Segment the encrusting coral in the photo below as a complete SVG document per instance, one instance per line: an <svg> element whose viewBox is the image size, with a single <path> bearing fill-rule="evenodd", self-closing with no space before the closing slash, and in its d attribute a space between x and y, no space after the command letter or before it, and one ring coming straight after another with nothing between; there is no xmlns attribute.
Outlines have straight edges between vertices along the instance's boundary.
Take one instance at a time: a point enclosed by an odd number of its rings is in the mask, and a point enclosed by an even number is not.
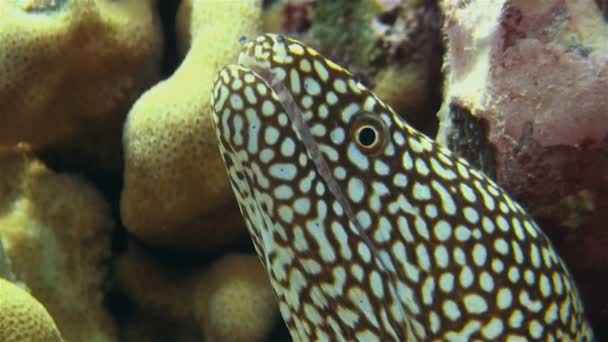
<svg viewBox="0 0 608 342"><path fill-rule="evenodd" d="M445 92L440 117L439 141L449 146L491 175L514 197L519 200L537 220L569 264L584 298L589 318L597 323L608 319L605 288L608 284L608 254L605 247L608 243L606 224L608 217L608 102L608 24L594 0L574 1L553 0L549 1L478 1L443 1L447 50L445 61Z"/></svg>
<svg viewBox="0 0 608 342"><path fill-rule="evenodd" d="M209 105L212 83L218 69L223 65L235 59L238 52L239 38L245 35L253 36L258 30L261 13L261 0L228 1L224 2L199 0L200 1L182 1L179 18L190 22L177 25L190 31L191 45L187 36L181 39L190 48L183 62L171 77L159 83L142 95L134 105L128 115L123 137L125 158L124 186L121 199L121 212L122 220L128 231L147 243L156 246L201 251L217 250L244 232L242 221L232 195L222 161L216 145L215 136L209 114Z"/></svg>
<svg viewBox="0 0 608 342"><path fill-rule="evenodd" d="M0 277L0 341L7 342L49 342L62 341L61 335L58 330L53 320L42 304L41 304L24 289Z"/></svg>
<svg viewBox="0 0 608 342"><path fill-rule="evenodd" d="M103 307L104 283L107 273L106 262L110 255L110 237L113 225L108 206L95 189L74 175L53 173L44 164L22 151L4 149L0 153L0 233L6 253L11 261L11 267L17 281L25 284L35 298L43 304L55 321L62 335L69 341L113 341L115 337L114 322ZM5 295L0 290L0 298Z"/></svg>
<svg viewBox="0 0 608 342"><path fill-rule="evenodd" d="M236 254L228 254L213 262L208 270L203 269L184 271L163 265L133 244L127 253L118 258L116 270L118 285L136 304L140 310L154 317L162 317L168 322L176 322L186 326L180 330L191 329L193 336L203 336L205 341L264 341L279 317L278 308L265 271L256 255Z"/></svg>
<svg viewBox="0 0 608 342"><path fill-rule="evenodd" d="M50 1L25 0L21 1L0 1L0 105L0 145L10 145L24 141L35 147L62 142L79 135L88 130L120 130L124 115L135 98L158 77L162 42L158 17L154 10L156 0L130 0L116 1L106 0Z"/></svg>

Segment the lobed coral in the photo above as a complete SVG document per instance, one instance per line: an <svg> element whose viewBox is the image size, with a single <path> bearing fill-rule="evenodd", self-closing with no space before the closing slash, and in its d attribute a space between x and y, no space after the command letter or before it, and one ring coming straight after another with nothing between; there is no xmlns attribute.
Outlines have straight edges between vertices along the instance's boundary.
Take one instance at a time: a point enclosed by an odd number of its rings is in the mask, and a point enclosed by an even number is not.
<svg viewBox="0 0 608 342"><path fill-rule="evenodd" d="M167 3L154 0L21 0L0 2L0 150L23 140L46 162L42 162L28 152L0 152L0 246L5 245L17 281L24 282L55 320L57 329L31 296L0 279L0 341L15 337L4 337L3 319L18 319L17 313L8 315L3 305L16 298L37 308L49 334L41 340L59 339L58 329L68 341L163 340L265 340L278 314L261 265L253 256L229 255L212 262L207 270L200 267L210 260L187 259L194 267L172 264L171 268L134 247L117 259L115 284L136 306L127 326L116 326L103 307L107 261L131 235L149 245L200 253L227 252L227 247L244 232L239 211L234 204L207 111L211 83L219 66L235 60L240 36L256 36L260 27L299 38L356 72L357 76L418 128L430 128L437 99L438 60L442 54L438 32L441 22L434 0L276 1L263 12L261 0L226 1L182 0L176 19L175 36L163 41L157 7ZM445 99L440 113L441 129L438 138L487 171L530 209L569 261L585 297L594 299L585 305L597 327L607 320L608 297L601 290L608 282L608 256L603 247L608 241L603 225L608 207L606 115L607 57L606 1L545 1L441 1L446 20ZM121 199L109 197L111 207L120 207L120 215L129 235L113 234L112 213L95 189L78 177L49 170L46 165L88 174L105 169L121 172L120 148L125 148L124 180L114 176L94 185L106 194L123 186ZM169 65L175 39L182 62L173 75L140 94L159 78L162 48L169 47L164 62ZM118 319L130 313L122 306L114 311ZM7 259L0 258L0 270L6 275ZM169 23L176 13L163 13ZM128 111L124 136L121 129Z"/></svg>
<svg viewBox="0 0 608 342"><path fill-rule="evenodd" d="M159 20L154 10L155 0L131 0L117 1L105 0L49 1L24 0L0 2L0 82L0 144L6 145L24 141L35 147L62 142L95 130L119 130L125 113L136 96L158 77L162 41L159 29Z"/></svg>
<svg viewBox="0 0 608 342"><path fill-rule="evenodd" d="M182 1L179 18L178 31L187 36L181 38L182 45L191 46L183 62L171 77L159 83L142 95L128 114L123 137L125 156L124 186L121 199L121 219L129 231L150 245L202 252L216 250L230 242L244 232L242 220L232 196L222 161L217 148L208 110L212 83L217 71L222 65L235 59L238 52L238 40L244 35L253 35L258 31L261 13L261 2L257 0L219 3L215 1Z"/></svg>
<svg viewBox="0 0 608 342"><path fill-rule="evenodd" d="M143 319L143 322L157 321L156 326L171 326L166 322L172 322L179 325L178 330L187 337L190 330L190 338L202 338L206 341L264 341L278 319L278 309L265 271L255 255L235 254L228 254L213 262L208 269L199 269L179 270L174 267L164 266L133 244L129 251L117 260L117 278L120 286L136 304L138 311L147 313L148 317ZM139 322L140 316L135 316L135 325L125 330L132 336L145 336Z"/></svg>
<svg viewBox="0 0 608 342"><path fill-rule="evenodd" d="M596 325L607 320L607 296L601 289L608 285L608 256L605 249L608 237L604 228L608 215L608 104L606 93L608 81L608 25L593 0L579 1L556 0L539 2L519 1L443 1L447 47L445 63L446 77L444 100L439 116L441 123L438 140L448 145L491 174L512 195L525 205L549 235L569 264L585 299L587 312Z"/></svg>
<svg viewBox="0 0 608 342"><path fill-rule="evenodd" d="M0 340L6 342L20 342L24 341L37 342L48 342L63 341L59 332L53 320L42 304L41 304L33 297L22 288L0 277Z"/></svg>
<svg viewBox="0 0 608 342"><path fill-rule="evenodd" d="M109 239L113 225L108 206L95 189L76 176L55 173L47 169L44 164L24 152L4 150L0 155L0 232L6 255L10 258L12 270L17 280L26 284L33 296L43 304L54 319L63 336L69 341L114 341L115 334L113 321L103 306L104 281L107 275L107 262L110 252Z"/></svg>
<svg viewBox="0 0 608 342"><path fill-rule="evenodd" d="M194 314L196 321L203 327L205 341L230 341L234 342L257 341L264 341L279 317L278 307L265 270L256 255L229 254L214 263L198 283L194 290Z"/></svg>

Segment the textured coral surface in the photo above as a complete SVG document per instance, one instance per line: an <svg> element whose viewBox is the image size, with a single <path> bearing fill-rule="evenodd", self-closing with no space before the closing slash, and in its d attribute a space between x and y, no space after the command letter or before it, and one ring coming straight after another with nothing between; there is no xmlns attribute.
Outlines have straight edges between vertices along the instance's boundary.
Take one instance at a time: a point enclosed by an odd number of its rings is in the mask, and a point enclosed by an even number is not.
<svg viewBox="0 0 608 342"><path fill-rule="evenodd" d="M162 39L157 15L154 11L154 0L116 0L43 1L25 0L21 1L0 1L0 8L0 96L0 145L25 141L34 145L46 145L63 141L88 131L94 126L96 130L119 129L126 110L139 93L155 80L159 65Z"/></svg>
<svg viewBox="0 0 608 342"><path fill-rule="evenodd" d="M203 327L206 341L231 341L235 342L256 341L263 341L273 326L279 315L278 307L274 301L274 295L269 283L266 272L255 255L233 254L226 256L214 263L194 289L195 296L194 309L194 317Z"/></svg>
<svg viewBox="0 0 608 342"><path fill-rule="evenodd" d="M234 203L223 164L216 145L212 124L208 115L211 86L218 68L236 59L240 36L256 34L259 26L261 7L259 1L247 1L219 3L214 1L183 1L178 26L190 29L182 34L191 36L190 48L183 61L173 75L145 92L136 102L127 117L124 135L125 163L124 186L121 201L121 211L122 221L130 232L150 244L163 247L184 248L196 251L216 250L230 242L243 232L241 219ZM185 37L181 39L186 45L189 38ZM222 39L215 39L221 31Z"/></svg>
<svg viewBox="0 0 608 342"><path fill-rule="evenodd" d="M25 290L10 282L0 277L0 340L6 342L20 342L24 341L37 342L51 342L62 341L61 336L53 320L42 304L41 304Z"/></svg>
<svg viewBox="0 0 608 342"><path fill-rule="evenodd" d="M12 270L17 280L26 284L33 296L43 304L52 316L63 336L70 341L113 341L115 337L114 324L103 304L104 284L108 269L107 264L110 254L110 235L113 223L107 203L91 185L76 176L51 172L44 164L28 155L18 152L0 152L0 233L6 253L10 259Z"/></svg>
<svg viewBox="0 0 608 342"><path fill-rule="evenodd" d="M439 88L439 69L441 62L440 32L441 22L437 1L415 1L399 0L377 1L373 0L329 1L297 0L295 1L275 1L265 14L264 30L270 32L282 32L313 46L325 56L348 69L369 86L383 99L414 126L429 133L434 132L435 114L437 108Z"/></svg>
<svg viewBox="0 0 608 342"><path fill-rule="evenodd" d="M25 290L0 279L0 340L53 341L61 335L68 341L284 341L290 338L280 319L264 270L255 257L218 153L208 107L212 83L220 66L236 62L240 36L253 36L262 31L281 32L300 39L345 66L414 125L430 134L436 130L436 111L440 104L442 70L445 83L439 140L451 146L494 177L535 216L568 261L584 294L588 311L597 327L599 340L608 338L601 329L608 321L608 263L606 222L608 213L608 80L608 4L602 0L501 1L361 0L248 0L228 1L206 0L0 0L0 238L7 258L0 257L0 274L22 285ZM22 312L5 308L16 303Z"/></svg>
<svg viewBox="0 0 608 342"><path fill-rule="evenodd" d="M448 47L445 63L446 73L446 93L440 117L441 126L438 138L468 157L489 173L533 214L569 263L586 301L588 315L599 326L608 319L608 297L603 290L608 283L608 254L605 247L608 241L605 223L608 218L608 111L608 24L593 1L553 1L540 2L518 1L500 1L444 2L445 30Z"/></svg>

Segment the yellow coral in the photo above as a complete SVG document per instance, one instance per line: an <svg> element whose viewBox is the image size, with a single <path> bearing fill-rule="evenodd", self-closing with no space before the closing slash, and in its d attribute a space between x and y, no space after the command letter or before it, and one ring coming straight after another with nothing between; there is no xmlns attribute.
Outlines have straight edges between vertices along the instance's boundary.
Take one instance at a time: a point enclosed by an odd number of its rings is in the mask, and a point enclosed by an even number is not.
<svg viewBox="0 0 608 342"><path fill-rule="evenodd" d="M233 240L244 231L242 219L234 202L223 164L216 144L215 135L208 111L212 84L219 67L235 59L239 50L239 38L244 35L254 35L258 29L261 15L261 1L256 0L222 2L212 1L184 1L181 5L191 9L190 13L180 10L180 18L191 21L181 26L190 28L192 44L183 63L170 78L158 84L141 96L129 112L123 138L125 153L124 186L121 201L121 214L123 222L129 231L147 243L159 246L205 251L218 248ZM185 37L184 42L191 40Z"/></svg>
<svg viewBox="0 0 608 342"><path fill-rule="evenodd" d="M62 341L61 335L51 317L42 304L23 289L9 282L4 279L0 278L0 341L7 342L21 342L25 341L34 342L45 342Z"/></svg>
<svg viewBox="0 0 608 342"><path fill-rule="evenodd" d="M279 313L271 287L264 269L255 255L229 254L214 262L208 270L179 271L162 265L135 246L131 246L129 252L118 259L116 272L119 285L137 305L139 309L154 320L163 317L167 326L176 325L192 328L191 335L195 337L203 335L206 341L262 341L269 333L278 319ZM129 327L129 335L142 336L141 326L147 326L136 317L134 326Z"/></svg>
<svg viewBox="0 0 608 342"><path fill-rule="evenodd" d="M206 341L263 341L271 330L278 317L278 310L273 292L270 286L267 274L257 257L253 255L227 255L213 265L194 291L194 314L197 320L203 327Z"/></svg>
<svg viewBox="0 0 608 342"><path fill-rule="evenodd" d="M192 10L193 4L193 0L182 0L178 9L176 21L177 51L179 56L184 57L187 53L190 48L192 41L192 37L194 33L192 29L192 25L197 26L194 28L200 27L200 23L193 23L194 19L193 16L194 14Z"/></svg>
<svg viewBox="0 0 608 342"><path fill-rule="evenodd" d="M16 278L27 285L33 296L43 303L54 319L63 335L68 341L111 341L115 339L113 321L103 308L103 282L108 273L104 263L110 254L110 236L113 225L109 208L97 191L76 176L53 173L40 162L25 154L2 152L0 156L0 234Z"/></svg>
<svg viewBox="0 0 608 342"><path fill-rule="evenodd" d="M10 145L20 141L26 141L36 146L46 145L64 141L93 128L97 130L119 130L128 107L141 92L158 77L161 53L161 35L154 0L129 0L121 1L99 0L61 1L25 0L21 1L0 1L0 101L0 144Z"/></svg>

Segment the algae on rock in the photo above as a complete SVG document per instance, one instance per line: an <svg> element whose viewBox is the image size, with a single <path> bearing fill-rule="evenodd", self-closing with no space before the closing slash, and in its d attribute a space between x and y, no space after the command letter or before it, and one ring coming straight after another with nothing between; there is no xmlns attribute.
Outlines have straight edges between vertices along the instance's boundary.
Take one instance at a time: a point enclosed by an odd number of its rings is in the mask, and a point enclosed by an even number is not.
<svg viewBox="0 0 608 342"><path fill-rule="evenodd" d="M347 69L367 73L374 63L383 56L384 52L379 46L377 38L371 29L371 23L375 14L373 2L369 0L340 0L338 1L322 1L318 2L313 13L311 23L313 39L311 45L315 46L329 58L333 60L339 60Z"/></svg>

